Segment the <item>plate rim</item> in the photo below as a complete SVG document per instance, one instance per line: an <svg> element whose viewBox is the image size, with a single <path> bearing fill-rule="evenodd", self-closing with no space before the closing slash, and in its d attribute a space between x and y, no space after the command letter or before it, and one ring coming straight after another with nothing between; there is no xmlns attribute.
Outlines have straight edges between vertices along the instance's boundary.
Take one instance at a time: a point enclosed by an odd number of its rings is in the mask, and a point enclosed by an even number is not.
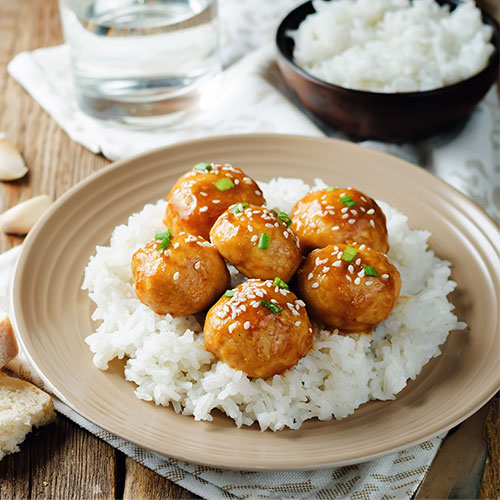
<svg viewBox="0 0 500 500"><path fill-rule="evenodd" d="M368 455L362 458L301 466L288 466L284 468L254 465L242 468L234 466L189 458L174 453L166 455L162 452L145 446L137 441L98 422L92 417L74 407L44 374L42 370L34 361L31 354L26 347L19 325L14 306L15 298L18 289L22 267L29 255L32 241L43 228L54 212L77 192L89 184L131 162L171 150L196 144L239 139L268 140L285 138L285 140L302 140L325 143L336 143L356 149L361 148L365 151L383 157L397 158L402 167L410 169L416 174L439 184L459 197L462 203L477 211L495 228L497 223L480 207L458 190L441 179L419 166L393 155L340 139L325 137L316 137L293 134L255 133L251 134L228 134L188 140L150 150L109 164L78 182L59 197L35 225L26 238L15 266L10 294L10 315L17 339L30 364L55 395L70 408L93 424L126 441L155 453L195 464L231 470L266 471L298 471L315 470L365 462L412 447L439 435L464 421L490 400L500 389L500 373L492 385L488 397L473 405L470 410L458 418L423 437L390 449ZM500 237L500 232L497 228L494 236ZM497 247L497 253L500 259L500 247ZM477 226L484 232L481 226Z"/></svg>

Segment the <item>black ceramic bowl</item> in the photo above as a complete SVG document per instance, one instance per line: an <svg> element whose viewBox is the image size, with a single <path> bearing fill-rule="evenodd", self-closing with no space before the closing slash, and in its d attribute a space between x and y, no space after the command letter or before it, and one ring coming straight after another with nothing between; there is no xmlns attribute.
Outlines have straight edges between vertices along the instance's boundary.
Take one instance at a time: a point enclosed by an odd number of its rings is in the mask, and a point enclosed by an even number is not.
<svg viewBox="0 0 500 500"><path fill-rule="evenodd" d="M358 138L368 138L394 142L403 142L427 137L443 130L466 118L496 80L499 66L499 24L483 10L483 22L492 26L494 30L492 41L495 49L486 68L474 76L455 84L429 91L398 93L381 93L355 90L328 83L313 76L294 63L293 56L294 40L287 35L288 31L297 29L301 22L310 14L315 12L310 0L291 11L282 21L278 29L276 39L278 54L277 62L288 87L294 92L305 107L324 122ZM453 9L459 2L438 0L440 4L449 4Z"/></svg>

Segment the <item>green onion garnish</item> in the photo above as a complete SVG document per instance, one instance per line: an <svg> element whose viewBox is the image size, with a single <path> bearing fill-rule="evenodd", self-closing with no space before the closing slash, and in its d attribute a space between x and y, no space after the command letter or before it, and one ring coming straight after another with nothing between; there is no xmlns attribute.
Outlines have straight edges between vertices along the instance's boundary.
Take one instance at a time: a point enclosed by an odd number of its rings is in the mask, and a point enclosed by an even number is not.
<svg viewBox="0 0 500 500"><path fill-rule="evenodd" d="M340 200L344 205L349 207L352 206L356 206L357 204L350 196L346 195L339 198L339 202Z"/></svg>
<svg viewBox="0 0 500 500"><path fill-rule="evenodd" d="M341 257L341 259L347 262L352 262L355 256L358 251L358 249L348 246L347 245Z"/></svg>
<svg viewBox="0 0 500 500"><path fill-rule="evenodd" d="M373 266L364 266L363 269L365 273L365 276L379 277L377 272Z"/></svg>
<svg viewBox="0 0 500 500"><path fill-rule="evenodd" d="M281 220L288 228L292 223L292 221L288 214L287 214L284 212L280 212L278 215L279 220Z"/></svg>
<svg viewBox="0 0 500 500"><path fill-rule="evenodd" d="M248 205L248 203L244 202L243 203L239 203L234 206L231 211L233 214L237 214L244 211L244 210Z"/></svg>
<svg viewBox="0 0 500 500"><path fill-rule="evenodd" d="M329 187L324 190L327 192L332 192L337 189L335 188L337 187L332 186Z"/></svg>
<svg viewBox="0 0 500 500"><path fill-rule="evenodd" d="M226 292L222 295L225 297L226 297L230 298L234 296L235 294L234 290L226 290Z"/></svg>
<svg viewBox="0 0 500 500"><path fill-rule="evenodd" d="M227 177L223 177L212 183L220 192L226 191L235 187L235 185L231 179Z"/></svg>
<svg viewBox="0 0 500 500"><path fill-rule="evenodd" d="M275 277L274 281L273 282L273 286L277 286L283 289L288 290L289 290L289 287L287 283L282 280L278 277Z"/></svg>
<svg viewBox="0 0 500 500"><path fill-rule="evenodd" d="M168 229L165 231L159 232L155 234L155 240L161 240L157 248L158 252L163 252L171 243L170 239L172 235L171 231L172 230Z"/></svg>
<svg viewBox="0 0 500 500"><path fill-rule="evenodd" d="M266 233L262 233L259 240L258 244L258 248L266 250L268 248L270 240L270 236Z"/></svg>
<svg viewBox="0 0 500 500"><path fill-rule="evenodd" d="M277 218L278 216L278 214L276 210L272 209L269 210L272 212Z"/></svg>
<svg viewBox="0 0 500 500"><path fill-rule="evenodd" d="M198 163L192 168L195 170L200 172L207 173L211 171L212 170L212 166L210 164L202 162Z"/></svg>
<svg viewBox="0 0 500 500"><path fill-rule="evenodd" d="M260 303L267 308L274 314L276 314L282 311L282 308L279 306L271 302L265 300L261 300Z"/></svg>
<svg viewBox="0 0 500 500"><path fill-rule="evenodd" d="M162 240L167 237L170 238L171 238L172 234L169 228L166 231L158 232L155 234L155 239L158 240Z"/></svg>

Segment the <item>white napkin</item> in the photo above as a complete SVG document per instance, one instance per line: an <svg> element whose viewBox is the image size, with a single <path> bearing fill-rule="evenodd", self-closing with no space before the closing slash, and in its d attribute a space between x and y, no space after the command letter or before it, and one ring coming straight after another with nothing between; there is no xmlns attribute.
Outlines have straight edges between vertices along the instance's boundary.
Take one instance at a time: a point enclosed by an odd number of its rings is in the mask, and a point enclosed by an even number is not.
<svg viewBox="0 0 500 500"><path fill-rule="evenodd" d="M338 132L316 122L300 108L285 88L274 60L272 37L281 16L296 4L295 0L219 0L222 32L223 62L227 69L222 78L220 94L214 107L203 117L205 121L183 129L152 132L139 132L113 127L84 115L76 105L70 76L66 48L62 46L21 53L9 65L8 70L73 139L94 152L101 152L110 159L123 158L155 147L174 143L180 140L229 133L260 132L292 133L319 136L323 134L343 136ZM438 437L413 448L365 464L308 472L256 473L225 471L197 466L158 456L115 437L85 420L58 400L55 407L71 419L144 465L204 498L347 498L360 499L411 498L433 460L442 438ZM364 145L396 154L427 168L464 192L498 220L500 201L500 168L498 154L500 139L500 114L497 95L492 90L464 127L428 141L400 146L367 141ZM0 306L7 310L8 287L18 248L0 255ZM33 374L21 356L8 366L20 375L30 378Z"/></svg>

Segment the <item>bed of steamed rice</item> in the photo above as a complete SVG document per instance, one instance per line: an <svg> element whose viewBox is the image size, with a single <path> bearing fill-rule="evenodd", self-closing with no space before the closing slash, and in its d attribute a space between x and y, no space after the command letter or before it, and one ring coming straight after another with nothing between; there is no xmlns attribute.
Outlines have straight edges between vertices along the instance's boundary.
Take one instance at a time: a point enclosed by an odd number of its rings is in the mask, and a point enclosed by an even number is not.
<svg viewBox="0 0 500 500"><path fill-rule="evenodd" d="M87 266L83 286L97 306L92 318L100 323L98 330L85 339L94 354L94 364L104 371L113 358L127 358L124 372L125 378L137 385L135 393L138 398L166 406L171 404L175 411L194 416L198 420L212 420L211 411L216 407L233 419L238 426L259 422L261 429L299 428L305 420L316 417L320 419L344 418L369 399L392 399L406 384L408 379L414 379L430 359L440 354L440 347L451 330L464 328L452 312L453 306L446 297L456 286L450 279L450 264L436 257L427 246L428 232L409 230L406 216L384 203L379 202L387 217L390 247L389 257L401 273L403 295L388 319L377 326L371 339L364 335L341 336L316 329L313 349L285 374L266 379L252 379L222 363L204 349L202 327L193 315L175 318L157 315L135 297L129 261L135 250L150 240L152 234L161 229L166 202L161 200L155 204L147 204L141 212L130 217L127 225L118 226L113 232L109 247L99 247ZM299 179L277 178L268 183L259 183L269 206L289 211L295 202L309 191L310 187ZM233 282L241 280L241 275L233 271ZM318 179L316 186L325 186Z"/></svg>
<svg viewBox="0 0 500 500"><path fill-rule="evenodd" d="M494 49L490 41L494 29L482 23L481 13L472 0L461 2L451 14L448 6L441 7L433 0L344 0L326 1L316 0L312 2L317 13L309 15L291 35L295 41L294 59L297 64L313 75L325 81L348 88L379 92L405 92L430 90L455 83L475 75L485 67Z"/></svg>

